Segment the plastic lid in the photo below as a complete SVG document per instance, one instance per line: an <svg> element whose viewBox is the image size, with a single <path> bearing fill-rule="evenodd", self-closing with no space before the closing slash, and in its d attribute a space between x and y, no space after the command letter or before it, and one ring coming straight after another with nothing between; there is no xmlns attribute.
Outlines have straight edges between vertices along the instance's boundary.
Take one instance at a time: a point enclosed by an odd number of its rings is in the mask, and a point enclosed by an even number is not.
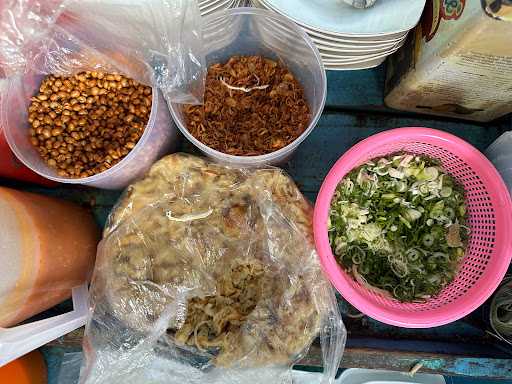
<svg viewBox="0 0 512 384"><path fill-rule="evenodd" d="M342 375L335 382L339 384L446 384L444 377L442 375L432 374L422 374L418 373L410 376L408 373L394 371L362 369L355 368L353 369L348 369L342 373Z"/></svg>

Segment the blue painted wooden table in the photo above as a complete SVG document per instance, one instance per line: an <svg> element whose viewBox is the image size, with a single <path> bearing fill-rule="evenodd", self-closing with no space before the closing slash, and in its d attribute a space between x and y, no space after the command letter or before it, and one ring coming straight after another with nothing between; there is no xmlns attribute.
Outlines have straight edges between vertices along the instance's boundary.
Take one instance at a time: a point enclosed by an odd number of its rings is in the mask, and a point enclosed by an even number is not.
<svg viewBox="0 0 512 384"><path fill-rule="evenodd" d="M384 67L374 69L350 72L328 72L328 95L326 107L317 127L301 146L293 158L285 167L308 198L314 201L321 182L333 163L350 147L363 138L386 129L405 126L422 126L442 129L465 139L482 151L504 131L512 129L510 117L486 124L415 115L391 110L383 106ZM500 343L487 332L487 309L485 305L465 318L446 326L423 330L403 329L385 325L366 317L356 318L344 317L348 332L348 341L341 368L356 367L390 369L406 371L418 363L423 364L422 372L428 372L486 378L512 378L512 348ZM120 191L103 191L81 187L64 186L52 189L25 185L6 180L0 180L0 184L61 197L89 207L102 227L110 210L120 195ZM78 330L53 342L43 349L48 359L54 381L64 353L81 350L82 330ZM319 347L314 345L299 367L311 370L321 369L321 355ZM64 303L45 314L59 313L69 307L69 303ZM182 142L181 150L189 152L195 151L189 143ZM347 312L347 304L340 298L339 303L342 313Z"/></svg>

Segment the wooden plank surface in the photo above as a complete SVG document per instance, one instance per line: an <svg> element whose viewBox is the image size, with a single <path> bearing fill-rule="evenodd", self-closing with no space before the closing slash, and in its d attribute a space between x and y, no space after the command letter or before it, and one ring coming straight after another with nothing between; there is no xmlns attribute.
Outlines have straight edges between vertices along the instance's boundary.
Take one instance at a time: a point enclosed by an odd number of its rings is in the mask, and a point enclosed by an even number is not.
<svg viewBox="0 0 512 384"><path fill-rule="evenodd" d="M443 354L429 354L414 352L400 352L384 350L357 348L347 348L344 353L340 368L354 368L381 369L408 372L417 365L421 366L420 373L428 373L439 374L447 376L467 376L478 377L486 379L512 377L512 362L508 359L476 358ZM321 351L318 347L313 346L308 355L298 365L304 364L306 367L313 366L322 367Z"/></svg>
<svg viewBox="0 0 512 384"><path fill-rule="evenodd" d="M288 165L284 167L291 175L305 194L314 199L322 181L330 168L341 155L353 145L359 141L375 133L398 127L427 127L440 129L451 133L465 139L479 149L483 151L496 138L506 129L506 125L502 124L494 126L480 126L458 122L443 122L433 119L413 117L402 117L384 114L371 114L359 112L347 113L329 112L322 115L318 126L299 148L297 152Z"/></svg>
<svg viewBox="0 0 512 384"><path fill-rule="evenodd" d="M512 360L500 358L485 358L462 355L452 355L444 353L436 353L392 351L384 349L366 348L361 348L346 346L339 369L354 368L383 369L408 372L416 365L421 364L421 372L449 375L467 376L485 378L512 378ZM65 336L50 343L45 348L59 348L63 353L80 351L83 334L83 327ZM310 349L308 355L298 362L297 369L307 369L316 368L321 369L323 365L321 348L317 345L313 345Z"/></svg>
<svg viewBox="0 0 512 384"><path fill-rule="evenodd" d="M377 111L386 111L387 109L383 103L383 98L385 75L385 66L380 66L373 69L343 72L337 71L327 71L327 82L328 88L326 106L328 109L335 108L350 110Z"/></svg>

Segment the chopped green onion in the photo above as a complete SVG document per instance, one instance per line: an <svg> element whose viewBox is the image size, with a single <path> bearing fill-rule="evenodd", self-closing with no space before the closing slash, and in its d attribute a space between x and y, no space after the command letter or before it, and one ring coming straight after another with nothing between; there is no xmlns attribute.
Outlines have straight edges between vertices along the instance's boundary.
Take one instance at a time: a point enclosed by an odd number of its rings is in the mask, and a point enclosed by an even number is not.
<svg viewBox="0 0 512 384"><path fill-rule="evenodd" d="M421 184L418 189L421 194L424 195L428 194L429 192L428 185L426 184Z"/></svg>
<svg viewBox="0 0 512 384"><path fill-rule="evenodd" d="M444 228L438 225L432 228L430 233L435 237L433 238L439 239L443 238L444 234L445 236L446 231Z"/></svg>
<svg viewBox="0 0 512 384"><path fill-rule="evenodd" d="M350 249L352 257L352 262L355 264L360 264L364 261L366 253L365 255L365 253L360 247L354 246Z"/></svg>
<svg viewBox="0 0 512 384"><path fill-rule="evenodd" d="M420 180L430 180L428 181L436 180L439 174L439 171L434 167L428 167L424 169L423 170L423 171L418 174L417 179Z"/></svg>
<svg viewBox="0 0 512 384"><path fill-rule="evenodd" d="M400 181L396 183L396 188L395 186L396 191L402 193L407 191L407 183L403 181Z"/></svg>
<svg viewBox="0 0 512 384"><path fill-rule="evenodd" d="M398 179L401 179L406 176L405 175L404 173L394 168L389 168L388 172L391 177Z"/></svg>
<svg viewBox="0 0 512 384"><path fill-rule="evenodd" d="M416 249L413 248L413 249L408 250L406 255L409 260L409 261L413 262L418 260L421 256L421 252Z"/></svg>
<svg viewBox="0 0 512 384"><path fill-rule="evenodd" d="M404 217L409 221L415 221L419 219L422 215L420 211L415 209L407 209L404 214Z"/></svg>
<svg viewBox="0 0 512 384"><path fill-rule="evenodd" d="M360 274L365 275L369 273L370 272L370 268L368 264L364 264L364 263L358 266L358 267Z"/></svg>
<svg viewBox="0 0 512 384"><path fill-rule="evenodd" d="M463 190L450 175L446 174L436 161L425 157L407 154L396 154L391 157L371 160L347 174L337 187L331 206L328 227L329 241L339 263L361 283L370 287L379 294L387 292L400 301L418 302L434 296L455 277L458 262L464 255L469 229L466 225L466 212Z"/></svg>
<svg viewBox="0 0 512 384"><path fill-rule="evenodd" d="M444 187L443 186L440 192L441 197L449 197L452 193L452 188L447 186Z"/></svg>
<svg viewBox="0 0 512 384"><path fill-rule="evenodd" d="M434 242L434 236L433 236L430 234L424 234L422 238L422 242L424 246L429 248L433 246Z"/></svg>
<svg viewBox="0 0 512 384"><path fill-rule="evenodd" d="M455 211L454 209L450 207L445 207L443 211L445 217L446 216L448 219L453 220L455 217Z"/></svg>
<svg viewBox="0 0 512 384"><path fill-rule="evenodd" d="M412 227L408 220L407 220L401 215L399 215L399 219L401 223L402 222L407 228L411 229Z"/></svg>

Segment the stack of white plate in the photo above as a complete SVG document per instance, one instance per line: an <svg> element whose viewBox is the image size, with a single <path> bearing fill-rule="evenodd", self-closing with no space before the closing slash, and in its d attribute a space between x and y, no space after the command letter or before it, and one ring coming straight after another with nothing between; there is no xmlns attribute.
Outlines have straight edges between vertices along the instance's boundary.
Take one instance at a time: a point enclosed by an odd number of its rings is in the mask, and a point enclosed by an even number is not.
<svg viewBox="0 0 512 384"><path fill-rule="evenodd" d="M254 7L271 10L291 19L305 30L318 47L326 69L337 70L350 70L370 68L377 66L383 62L387 56L395 52L404 43L408 33L418 22L425 5L425 0L378 0L373 7L365 9L357 9L340 0L251 0Z"/></svg>
<svg viewBox="0 0 512 384"><path fill-rule="evenodd" d="M245 5L245 0L200 0L198 2L201 15L205 16L214 12L231 8L239 7Z"/></svg>

